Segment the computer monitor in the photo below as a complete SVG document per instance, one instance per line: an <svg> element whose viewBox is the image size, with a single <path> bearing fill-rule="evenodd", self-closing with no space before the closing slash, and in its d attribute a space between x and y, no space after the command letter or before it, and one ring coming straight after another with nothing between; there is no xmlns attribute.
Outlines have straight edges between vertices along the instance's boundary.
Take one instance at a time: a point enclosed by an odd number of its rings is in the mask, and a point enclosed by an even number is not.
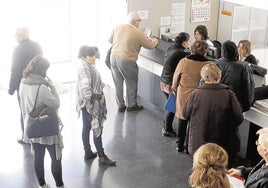
<svg viewBox="0 0 268 188"><path fill-rule="evenodd" d="M212 46L209 46L207 56L209 59L216 60L220 58L221 58L221 52L220 48Z"/></svg>

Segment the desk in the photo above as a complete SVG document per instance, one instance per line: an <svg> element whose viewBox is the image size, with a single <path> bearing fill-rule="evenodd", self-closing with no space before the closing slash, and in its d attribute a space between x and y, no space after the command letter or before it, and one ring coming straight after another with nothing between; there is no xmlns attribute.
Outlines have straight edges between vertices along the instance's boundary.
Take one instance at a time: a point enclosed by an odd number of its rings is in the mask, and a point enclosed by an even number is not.
<svg viewBox="0 0 268 188"><path fill-rule="evenodd" d="M248 111L244 113L244 118L249 121L264 128L267 127L268 127L268 113L266 113L257 109L258 108L252 107L250 107L252 108Z"/></svg>

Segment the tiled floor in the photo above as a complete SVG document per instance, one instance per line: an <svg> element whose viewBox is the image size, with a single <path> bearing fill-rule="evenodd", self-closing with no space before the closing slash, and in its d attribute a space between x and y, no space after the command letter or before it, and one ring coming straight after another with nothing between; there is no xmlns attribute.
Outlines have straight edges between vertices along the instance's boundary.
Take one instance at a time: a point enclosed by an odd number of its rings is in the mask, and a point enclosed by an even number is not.
<svg viewBox="0 0 268 188"><path fill-rule="evenodd" d="M103 141L106 154L112 159L117 160L117 166L113 167L108 167L99 166L97 159L84 161L83 156L83 150L81 137L82 121L76 117L75 106L74 84L69 84L64 87L69 91L60 95L61 101L60 114L65 126L63 130L64 141L65 147L63 151L63 178L65 183L68 188L170 188L184 188L188 187L187 179L191 169L191 156L182 153L178 153L175 149L176 145L174 138L170 138L162 137L160 133L163 123L164 112L157 109L143 101L145 109L140 112L133 112L117 113L117 109L114 98L114 91L109 87L104 88L107 100L108 118L105 122L104 126ZM0 155L0 188L37 188L38 186L33 167L33 157L30 152L30 147L18 144L16 140L20 133L19 122L19 112L15 96L8 96L5 91L0 91L0 98L1 127L0 136L0 147L2 151ZM46 179L54 188L55 186L50 170L50 159L47 152L46 158L45 169Z"/></svg>

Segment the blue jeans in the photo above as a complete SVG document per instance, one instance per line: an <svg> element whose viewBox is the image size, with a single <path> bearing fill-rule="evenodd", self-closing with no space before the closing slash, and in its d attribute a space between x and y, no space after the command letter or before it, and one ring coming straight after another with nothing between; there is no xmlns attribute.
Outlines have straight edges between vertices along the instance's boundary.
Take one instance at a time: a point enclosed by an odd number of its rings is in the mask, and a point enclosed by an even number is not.
<svg viewBox="0 0 268 188"><path fill-rule="evenodd" d="M55 145L45 145L37 143L32 143L33 148L34 152L34 167L35 171L38 181L39 185L42 186L47 182L45 182L44 173L44 165L45 149L47 149L50 155L51 159L51 171L57 186L59 187L63 185L62 174L62 168L61 159L59 160L56 159L56 156Z"/></svg>
<svg viewBox="0 0 268 188"><path fill-rule="evenodd" d="M92 116L87 112L86 108L83 108L82 111L82 118L83 124L82 135L82 139L85 153L87 153L91 152L90 139L90 134L91 126ZM100 136L96 137L94 136L93 138L94 144L96 148L99 158L100 157L104 156L104 151L102 143L102 133Z"/></svg>

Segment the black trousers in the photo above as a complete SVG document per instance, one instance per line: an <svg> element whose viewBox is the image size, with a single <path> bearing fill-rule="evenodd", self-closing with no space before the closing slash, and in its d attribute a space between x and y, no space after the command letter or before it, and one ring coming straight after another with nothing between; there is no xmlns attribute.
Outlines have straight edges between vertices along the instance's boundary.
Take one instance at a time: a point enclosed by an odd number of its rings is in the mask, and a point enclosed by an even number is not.
<svg viewBox="0 0 268 188"><path fill-rule="evenodd" d="M188 143L187 139L185 144L185 139L187 134L187 130L188 120L180 119L179 118L178 125L178 130L177 137L178 139L176 143L177 143L178 147L184 147L184 143L185 145L185 149L188 149Z"/></svg>
<svg viewBox="0 0 268 188"><path fill-rule="evenodd" d="M56 183L56 187L57 185L59 187L63 185L62 174L62 168L61 159L59 160L56 159L56 156L55 145L45 145L36 143L32 143L34 152L34 167L35 171L38 181L39 185L42 186L46 183L45 180L44 170L44 166L45 150L47 149L50 155L51 159L51 168L52 174Z"/></svg>
<svg viewBox="0 0 268 188"><path fill-rule="evenodd" d="M164 126L165 131L171 132L172 130L173 132L173 128L172 124L174 120L175 116L175 113L169 112L167 110L165 118L165 128ZM165 92L163 92L168 100L169 95L170 94L168 94Z"/></svg>

